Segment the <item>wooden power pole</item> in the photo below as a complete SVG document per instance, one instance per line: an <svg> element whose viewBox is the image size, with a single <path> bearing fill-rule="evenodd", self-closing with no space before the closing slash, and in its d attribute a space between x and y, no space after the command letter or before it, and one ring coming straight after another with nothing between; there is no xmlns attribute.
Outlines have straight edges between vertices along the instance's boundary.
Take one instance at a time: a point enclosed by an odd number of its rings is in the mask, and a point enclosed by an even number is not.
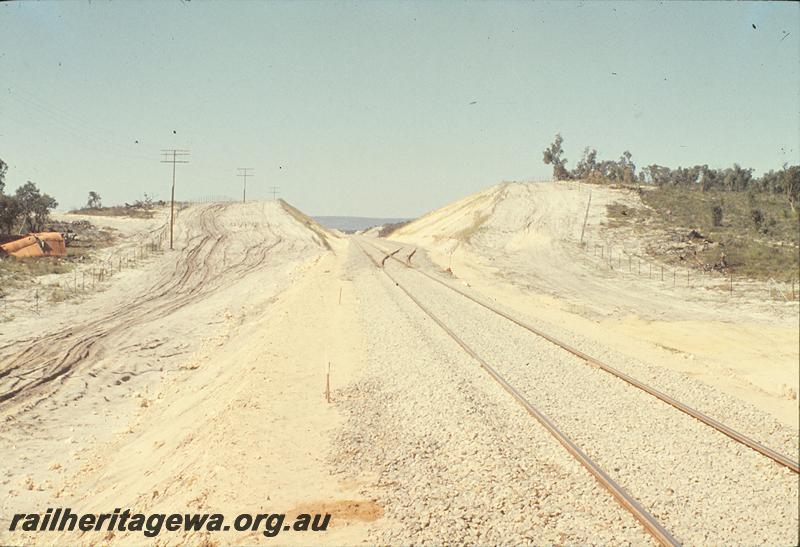
<svg viewBox="0 0 800 547"><path fill-rule="evenodd" d="M237 168L237 176L242 177L243 179L243 203L246 203L246 181L248 176L252 177L252 171L254 171L254 168Z"/></svg>
<svg viewBox="0 0 800 547"><path fill-rule="evenodd" d="M188 157L191 152L187 150L169 149L167 150L162 150L163 157L161 161L163 163L171 163L173 166L172 176L171 199L170 226L170 249L173 250L173 238L174 216L175 184L176 164L181 163L188 163Z"/></svg>

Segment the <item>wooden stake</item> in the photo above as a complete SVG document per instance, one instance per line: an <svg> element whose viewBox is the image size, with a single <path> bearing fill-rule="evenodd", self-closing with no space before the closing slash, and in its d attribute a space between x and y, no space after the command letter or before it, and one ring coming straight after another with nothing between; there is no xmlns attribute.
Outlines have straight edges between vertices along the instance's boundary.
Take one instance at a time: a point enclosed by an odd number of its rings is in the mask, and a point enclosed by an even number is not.
<svg viewBox="0 0 800 547"><path fill-rule="evenodd" d="M339 305L341 304L342 292L342 288L340 285L339 298L339 302L338 300Z"/></svg>
<svg viewBox="0 0 800 547"><path fill-rule="evenodd" d="M328 369L326 377L326 392L325 392L327 404L331 402L330 395L330 362L328 362Z"/></svg>

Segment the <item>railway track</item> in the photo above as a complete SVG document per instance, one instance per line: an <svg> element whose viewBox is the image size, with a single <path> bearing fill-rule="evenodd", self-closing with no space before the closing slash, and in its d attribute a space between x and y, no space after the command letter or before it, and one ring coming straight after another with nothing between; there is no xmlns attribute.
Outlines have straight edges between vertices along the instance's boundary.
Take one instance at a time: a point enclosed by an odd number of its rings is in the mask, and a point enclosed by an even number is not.
<svg viewBox="0 0 800 547"><path fill-rule="evenodd" d="M535 327L447 283L441 279L423 270L416 268L397 258L397 251L388 251L368 242L361 241L384 254L384 259L390 259L430 279L522 328L542 338L593 366L600 369L688 415L739 443L759 453L796 473L800 473L800 464L788 457L763 445L757 441L680 401L613 367L596 358L591 356Z"/></svg>
<svg viewBox="0 0 800 547"><path fill-rule="evenodd" d="M399 288L428 316L473 359L507 392L530 414L551 433L568 452L588 470L622 507L633 515L656 541L663 545L678 545L678 540L639 502L594 461L547 416L528 401L520 390L515 387L452 328L404 284L385 267L385 261L391 259L418 273L430 278L445 287L511 322L557 346L591 365L662 401L724 434L729 438L748 447L797 473L797 463L761 445L739 433L619 371L608 366L598 366L599 361L575 349L536 329L485 303L480 301L421 270L412 267L396 257L396 249L386 250L360 239L355 243L377 268L382 270L389 279ZM365 245L381 254L377 258L367 251ZM704 419L697 418L694 413L700 414Z"/></svg>

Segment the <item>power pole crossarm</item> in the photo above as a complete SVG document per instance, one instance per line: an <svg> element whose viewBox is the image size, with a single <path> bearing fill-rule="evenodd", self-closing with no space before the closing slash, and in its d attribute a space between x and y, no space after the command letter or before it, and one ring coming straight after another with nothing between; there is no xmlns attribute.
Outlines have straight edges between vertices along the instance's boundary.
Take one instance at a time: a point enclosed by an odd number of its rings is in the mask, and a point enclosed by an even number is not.
<svg viewBox="0 0 800 547"><path fill-rule="evenodd" d="M243 198L242 202L246 204L246 182L248 176L253 177L252 173L254 170L254 168L237 168L237 176L242 177L243 179Z"/></svg>

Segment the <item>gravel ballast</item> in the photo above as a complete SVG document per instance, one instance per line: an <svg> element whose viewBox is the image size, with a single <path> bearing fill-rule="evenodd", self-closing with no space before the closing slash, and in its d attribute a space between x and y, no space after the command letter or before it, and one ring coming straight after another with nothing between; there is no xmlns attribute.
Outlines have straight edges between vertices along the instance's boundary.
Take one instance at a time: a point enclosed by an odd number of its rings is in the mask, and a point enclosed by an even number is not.
<svg viewBox="0 0 800 547"><path fill-rule="evenodd" d="M565 544L654 543L641 526L536 422L474 363L448 336L362 255L356 247L351 246L350 265L366 331L370 340L367 372L361 381L335 394L335 399L347 418L346 428L337 439L333 465L339 473L357 480L374 476L362 493L375 499L385 510L385 518L374 527L372 541L384 544L477 544Z"/></svg>
<svg viewBox="0 0 800 547"><path fill-rule="evenodd" d="M399 282L424 302L429 309L548 416L587 453L659 519L679 540L687 544L798 544L798 475L603 371L596 369L552 344L409 269L392 262L387 268ZM663 373L633 364L603 348L585 346L581 349L718 418L791 457L797 453L797 436L756 410L675 373ZM547 331L568 343L582 344L568 333ZM614 536L614 543L625 540ZM472 361L471 368L481 371Z"/></svg>

